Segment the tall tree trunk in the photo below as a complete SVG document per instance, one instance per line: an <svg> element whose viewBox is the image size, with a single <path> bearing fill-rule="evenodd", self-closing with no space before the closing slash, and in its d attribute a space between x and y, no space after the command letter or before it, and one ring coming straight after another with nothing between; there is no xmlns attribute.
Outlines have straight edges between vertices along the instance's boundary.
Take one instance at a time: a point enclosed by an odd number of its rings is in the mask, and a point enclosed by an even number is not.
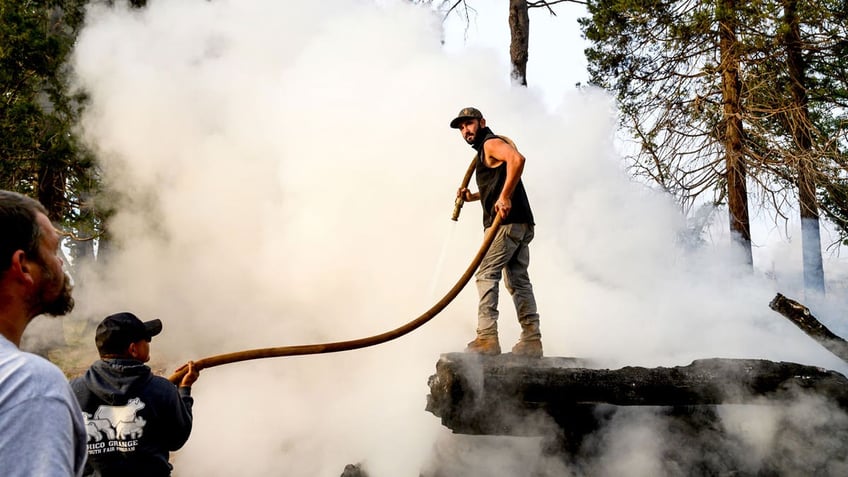
<svg viewBox="0 0 848 477"><path fill-rule="evenodd" d="M787 68L789 75L792 104L789 109L787 121L797 150L797 181L801 223L804 285L806 292L821 295L825 292L824 276L822 260L818 203L816 196L814 151L811 131L806 85L805 68L801 50L800 22L797 13L797 0L783 0L785 19L787 29L784 38Z"/></svg>
<svg viewBox="0 0 848 477"><path fill-rule="evenodd" d="M93 262L95 258L94 240L91 237L96 233L92 224L95 214L92 205L91 193L87 191L80 191L77 193L78 205L78 213L80 219L76 227L76 233L82 240L70 240L68 244L72 261L74 272L81 265ZM75 274L75 281L81 284L81 274Z"/></svg>
<svg viewBox="0 0 848 477"><path fill-rule="evenodd" d="M736 0L719 0L717 7L717 17L719 21L719 38L722 78L722 88L725 128L726 171L730 228L732 239L741 246L744 254L743 260L749 267L753 264L751 248L750 226L747 197L746 170L743 154L743 140L744 136L741 111L741 83L739 77L739 45L736 37L737 25L736 13L737 9Z"/></svg>
<svg viewBox="0 0 848 477"><path fill-rule="evenodd" d="M37 198L45 207L51 220L55 222L61 222L64 216L65 192L63 171L61 162L52 157L40 157L39 161L37 194Z"/></svg>
<svg viewBox="0 0 848 477"><path fill-rule="evenodd" d="M509 9L509 22L511 34L510 52L512 67L512 79L523 86L527 86L526 68L528 59L529 41L529 19L528 6L526 0L510 0Z"/></svg>

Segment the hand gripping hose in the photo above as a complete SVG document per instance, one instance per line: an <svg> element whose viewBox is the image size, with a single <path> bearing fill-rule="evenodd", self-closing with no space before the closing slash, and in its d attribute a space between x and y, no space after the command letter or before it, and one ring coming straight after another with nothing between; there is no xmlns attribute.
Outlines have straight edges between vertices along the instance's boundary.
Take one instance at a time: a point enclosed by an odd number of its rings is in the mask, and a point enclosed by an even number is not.
<svg viewBox="0 0 848 477"><path fill-rule="evenodd" d="M475 154L466 172L461 185L460 189L467 189L470 179L474 172L476 167L477 158ZM460 214L461 209L464 203L464 198L459 194L456 199L452 215L450 220L457 221Z"/></svg>
<svg viewBox="0 0 848 477"><path fill-rule="evenodd" d="M420 316L400 327L377 335L353 340L316 344L254 349L213 356L194 361L194 366L197 371L207 368L237 362L265 358L330 353L358 349L381 344L400 337L418 328L433 318L447 306L462 290L476 270L490 247L499 228L501 221L499 214L495 214L493 224L488 230L476 255L467 269L455 284L442 299ZM176 384L180 382L188 369L180 369L167 379Z"/></svg>

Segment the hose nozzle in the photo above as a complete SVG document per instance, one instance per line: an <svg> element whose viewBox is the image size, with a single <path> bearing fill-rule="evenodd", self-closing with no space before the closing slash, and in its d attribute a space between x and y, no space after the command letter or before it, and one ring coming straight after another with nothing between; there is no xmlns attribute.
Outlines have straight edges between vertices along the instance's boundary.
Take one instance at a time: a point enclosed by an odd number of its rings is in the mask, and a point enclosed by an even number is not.
<svg viewBox="0 0 848 477"><path fill-rule="evenodd" d="M464 203L464 201L462 197L457 197L455 201L453 212L450 220L457 221L460 214L460 212Z"/></svg>
<svg viewBox="0 0 848 477"><path fill-rule="evenodd" d="M476 166L477 159L476 154L469 165L465 174L462 182L460 186L460 190L457 194L451 220L457 221L462 207L464 202L463 194L460 193L462 190L467 188L470 181L471 177L475 170Z"/></svg>

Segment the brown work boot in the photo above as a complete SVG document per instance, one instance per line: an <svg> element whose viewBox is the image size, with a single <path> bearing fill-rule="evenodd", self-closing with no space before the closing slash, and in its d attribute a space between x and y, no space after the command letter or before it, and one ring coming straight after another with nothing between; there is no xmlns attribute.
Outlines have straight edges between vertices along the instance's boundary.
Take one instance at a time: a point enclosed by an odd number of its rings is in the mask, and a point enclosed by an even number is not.
<svg viewBox="0 0 848 477"><path fill-rule="evenodd" d="M541 340L537 339L532 339L530 340L520 340L512 349L512 354L514 355L535 358L542 358L543 352Z"/></svg>
<svg viewBox="0 0 848 477"><path fill-rule="evenodd" d="M482 354L483 355L499 355L501 351L497 336L479 336L467 345L465 352Z"/></svg>

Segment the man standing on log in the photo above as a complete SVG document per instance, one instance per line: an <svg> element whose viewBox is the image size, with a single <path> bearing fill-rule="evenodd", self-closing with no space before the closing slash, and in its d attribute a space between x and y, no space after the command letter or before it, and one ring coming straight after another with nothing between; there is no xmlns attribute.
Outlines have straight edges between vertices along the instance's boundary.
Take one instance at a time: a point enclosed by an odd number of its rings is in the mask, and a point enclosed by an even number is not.
<svg viewBox="0 0 848 477"><path fill-rule="evenodd" d="M74 305L69 277L63 272L62 261L58 256L60 237L48 218L46 209L38 201L14 192L0 190L0 474L9 477L41 476L46 477L81 476L86 456L85 429L79 406L62 371L44 358L18 349L23 333L34 317L43 314L59 316L69 313Z"/></svg>
<svg viewBox="0 0 848 477"><path fill-rule="evenodd" d="M84 413L88 438L88 466L93 476L112 477L162 477L171 475L172 466L169 462L169 451L177 451L188 440L193 425L191 387L199 375L192 362L187 363L188 370L178 387L163 377L154 375L146 363L150 358L150 344L152 337L162 332L162 322L157 319L143 322L132 313L124 312L108 316L97 327L95 339L100 357L82 376L70 382Z"/></svg>
<svg viewBox="0 0 848 477"><path fill-rule="evenodd" d="M529 260L529 244L534 236L534 219L521 178L525 160L510 140L494 134L486 125L486 120L478 109L467 106L450 123L451 128L458 129L465 140L477 152L475 173L478 190L475 194L464 188L460 188L456 195L466 202L480 200L483 210L483 223L486 230L492 226L496 213L501 219L501 225L492 244L480 265L476 275L476 281L479 295L477 337L467 345L466 351L489 355L501 354L497 326L499 281L505 271L505 286L512 296L518 319L522 329L520 339L512 349L514 355L540 358L543 353L537 308L528 272Z"/></svg>

